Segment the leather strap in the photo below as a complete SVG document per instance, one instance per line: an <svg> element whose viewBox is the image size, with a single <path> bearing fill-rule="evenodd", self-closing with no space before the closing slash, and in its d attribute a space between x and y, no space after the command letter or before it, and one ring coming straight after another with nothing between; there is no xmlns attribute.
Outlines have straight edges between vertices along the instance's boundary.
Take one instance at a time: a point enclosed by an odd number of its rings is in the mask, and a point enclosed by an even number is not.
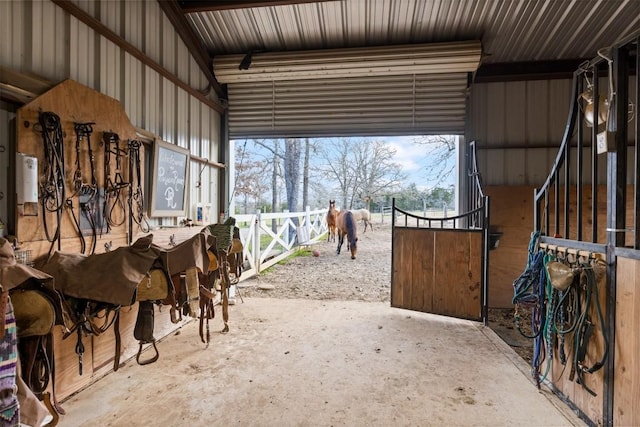
<svg viewBox="0 0 640 427"><path fill-rule="evenodd" d="M114 372L118 370L120 362L121 350L121 345L120 322L120 310L117 310L115 314L114 324L115 346L114 364L113 367Z"/></svg>

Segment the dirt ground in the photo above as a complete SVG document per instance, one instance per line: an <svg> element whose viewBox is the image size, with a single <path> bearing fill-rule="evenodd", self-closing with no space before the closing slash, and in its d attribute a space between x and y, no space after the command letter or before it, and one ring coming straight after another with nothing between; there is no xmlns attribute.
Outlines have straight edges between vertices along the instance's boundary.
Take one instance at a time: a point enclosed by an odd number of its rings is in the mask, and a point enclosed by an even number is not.
<svg viewBox="0 0 640 427"><path fill-rule="evenodd" d="M299 256L277 265L258 276L240 282L239 295L252 297L289 298L328 300L352 300L390 303L391 262L391 226L388 220L387 223L374 223L374 232L359 233L358 256L356 260L351 260L347 254L345 245L340 256L335 255L337 244L324 240ZM513 309L507 308L503 309L493 308L489 310L489 326L521 357L529 363L532 358L532 342L520 335L514 327ZM321 252L319 257L312 256L312 249ZM527 313L522 313L523 322L527 322ZM267 285L271 289L261 289L262 285Z"/></svg>
<svg viewBox="0 0 640 427"><path fill-rule="evenodd" d="M369 230L364 234L359 228L358 239L358 254L356 260L351 259L344 243L341 255L336 255L337 244L325 240L301 252L301 256L295 257L275 266L258 276L240 282L240 295L254 297L287 298L296 298L320 300L355 300L371 302L390 302L391 258L391 225L387 222L386 224L374 223L374 231ZM267 290L259 289L264 284L273 285L275 289ZM312 256L313 249L321 253L319 257Z"/></svg>
<svg viewBox="0 0 640 427"><path fill-rule="evenodd" d="M230 308L230 333L214 335L208 348L199 341L196 322L190 322L159 342L160 360L150 365L140 366L130 359L117 372L112 373L62 403L68 414L62 417L59 426L224 426L406 426L585 425L549 391L536 389L530 379L527 363L491 330L478 323L392 308L389 303L391 235L389 225L374 224L375 230L360 235L358 259L352 261L346 252L336 257L334 243L318 243L319 257L297 256L261 275L241 282L235 305ZM510 316L507 312L494 312L495 322L509 334ZM211 325L215 332L223 329L219 314Z"/></svg>

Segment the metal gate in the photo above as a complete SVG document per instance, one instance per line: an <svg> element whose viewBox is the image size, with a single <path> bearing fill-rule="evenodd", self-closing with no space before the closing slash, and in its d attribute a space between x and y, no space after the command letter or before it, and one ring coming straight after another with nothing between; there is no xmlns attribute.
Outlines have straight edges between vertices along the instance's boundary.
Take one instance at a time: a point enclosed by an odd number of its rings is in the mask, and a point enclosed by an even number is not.
<svg viewBox="0 0 640 427"><path fill-rule="evenodd" d="M487 286L490 237L489 232L489 199L482 191L480 179L477 169L475 142L471 142L467 157L468 171L467 193L467 212L453 217L433 218L419 216L399 208L393 199L392 218L392 250L391 305L395 307L479 321L487 322L488 298Z"/></svg>

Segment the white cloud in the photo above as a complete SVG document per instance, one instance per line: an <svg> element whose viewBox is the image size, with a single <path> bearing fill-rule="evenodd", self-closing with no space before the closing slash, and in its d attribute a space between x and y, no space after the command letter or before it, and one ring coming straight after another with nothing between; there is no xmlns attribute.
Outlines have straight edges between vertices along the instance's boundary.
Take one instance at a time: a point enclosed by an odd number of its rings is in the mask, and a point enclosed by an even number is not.
<svg viewBox="0 0 640 427"><path fill-rule="evenodd" d="M412 143L412 137L399 137L395 138L390 138L385 141L388 145L396 150L395 161L401 165L404 171L408 173L420 170L424 167L424 161L426 160L425 147Z"/></svg>

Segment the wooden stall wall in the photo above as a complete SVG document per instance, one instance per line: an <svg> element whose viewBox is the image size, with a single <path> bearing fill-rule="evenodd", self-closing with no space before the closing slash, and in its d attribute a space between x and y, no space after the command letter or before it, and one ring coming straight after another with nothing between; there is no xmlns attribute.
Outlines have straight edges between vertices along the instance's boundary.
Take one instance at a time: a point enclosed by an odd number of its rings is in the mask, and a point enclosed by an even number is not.
<svg viewBox="0 0 640 427"><path fill-rule="evenodd" d="M482 234L477 232L450 231L394 227L393 277L391 306L475 320L479 320L481 316L481 272Z"/></svg>
<svg viewBox="0 0 640 427"><path fill-rule="evenodd" d="M571 379L572 363L575 353L573 348L574 332L565 335L564 345L566 357L566 363L562 365L559 354L559 348L562 344L558 336L553 338L557 346L555 347L550 370L547 376L547 380L552 383L554 387L580 409L591 421L603 420L604 384L605 367L593 373L584 375L584 384L597 395L592 395L577 382L577 377ZM601 327L597 320L598 316L596 307L593 303L588 310L588 317L595 325L586 351L585 366L591 367L601 359L604 352L605 344ZM606 302L607 296L606 273L604 262L593 263L597 281L598 297L604 319L606 319ZM598 254L603 260L605 254ZM546 366L542 369L543 373Z"/></svg>
<svg viewBox="0 0 640 427"><path fill-rule="evenodd" d="M615 362L614 399L613 403L614 425L623 426L640 426L640 357L640 260L618 257L617 270L616 315L615 335L616 333Z"/></svg>
<svg viewBox="0 0 640 427"><path fill-rule="evenodd" d="M534 186L487 186L484 191L491 198L490 217L492 229L501 233L498 247L490 252L489 263L489 306L493 308L512 308L513 282L525 269L528 255L528 246L533 226L533 198ZM606 243L606 209L607 199L606 186L600 185L598 189L598 216L599 232L597 243ZM575 187L570 187L570 238L575 240L576 232L576 192ZM591 192L591 186L583 186L583 212L590 212L592 203ZM591 218L583 218L583 237L591 235ZM627 224L631 224L633 216L632 206L627 213ZM633 200L633 190L630 185L627 190L627 200ZM551 198L551 213L555 208L552 196ZM630 245L632 237L630 232L626 242ZM560 220L560 229L564 230L564 222ZM560 187L560 191L564 192L564 187Z"/></svg>

